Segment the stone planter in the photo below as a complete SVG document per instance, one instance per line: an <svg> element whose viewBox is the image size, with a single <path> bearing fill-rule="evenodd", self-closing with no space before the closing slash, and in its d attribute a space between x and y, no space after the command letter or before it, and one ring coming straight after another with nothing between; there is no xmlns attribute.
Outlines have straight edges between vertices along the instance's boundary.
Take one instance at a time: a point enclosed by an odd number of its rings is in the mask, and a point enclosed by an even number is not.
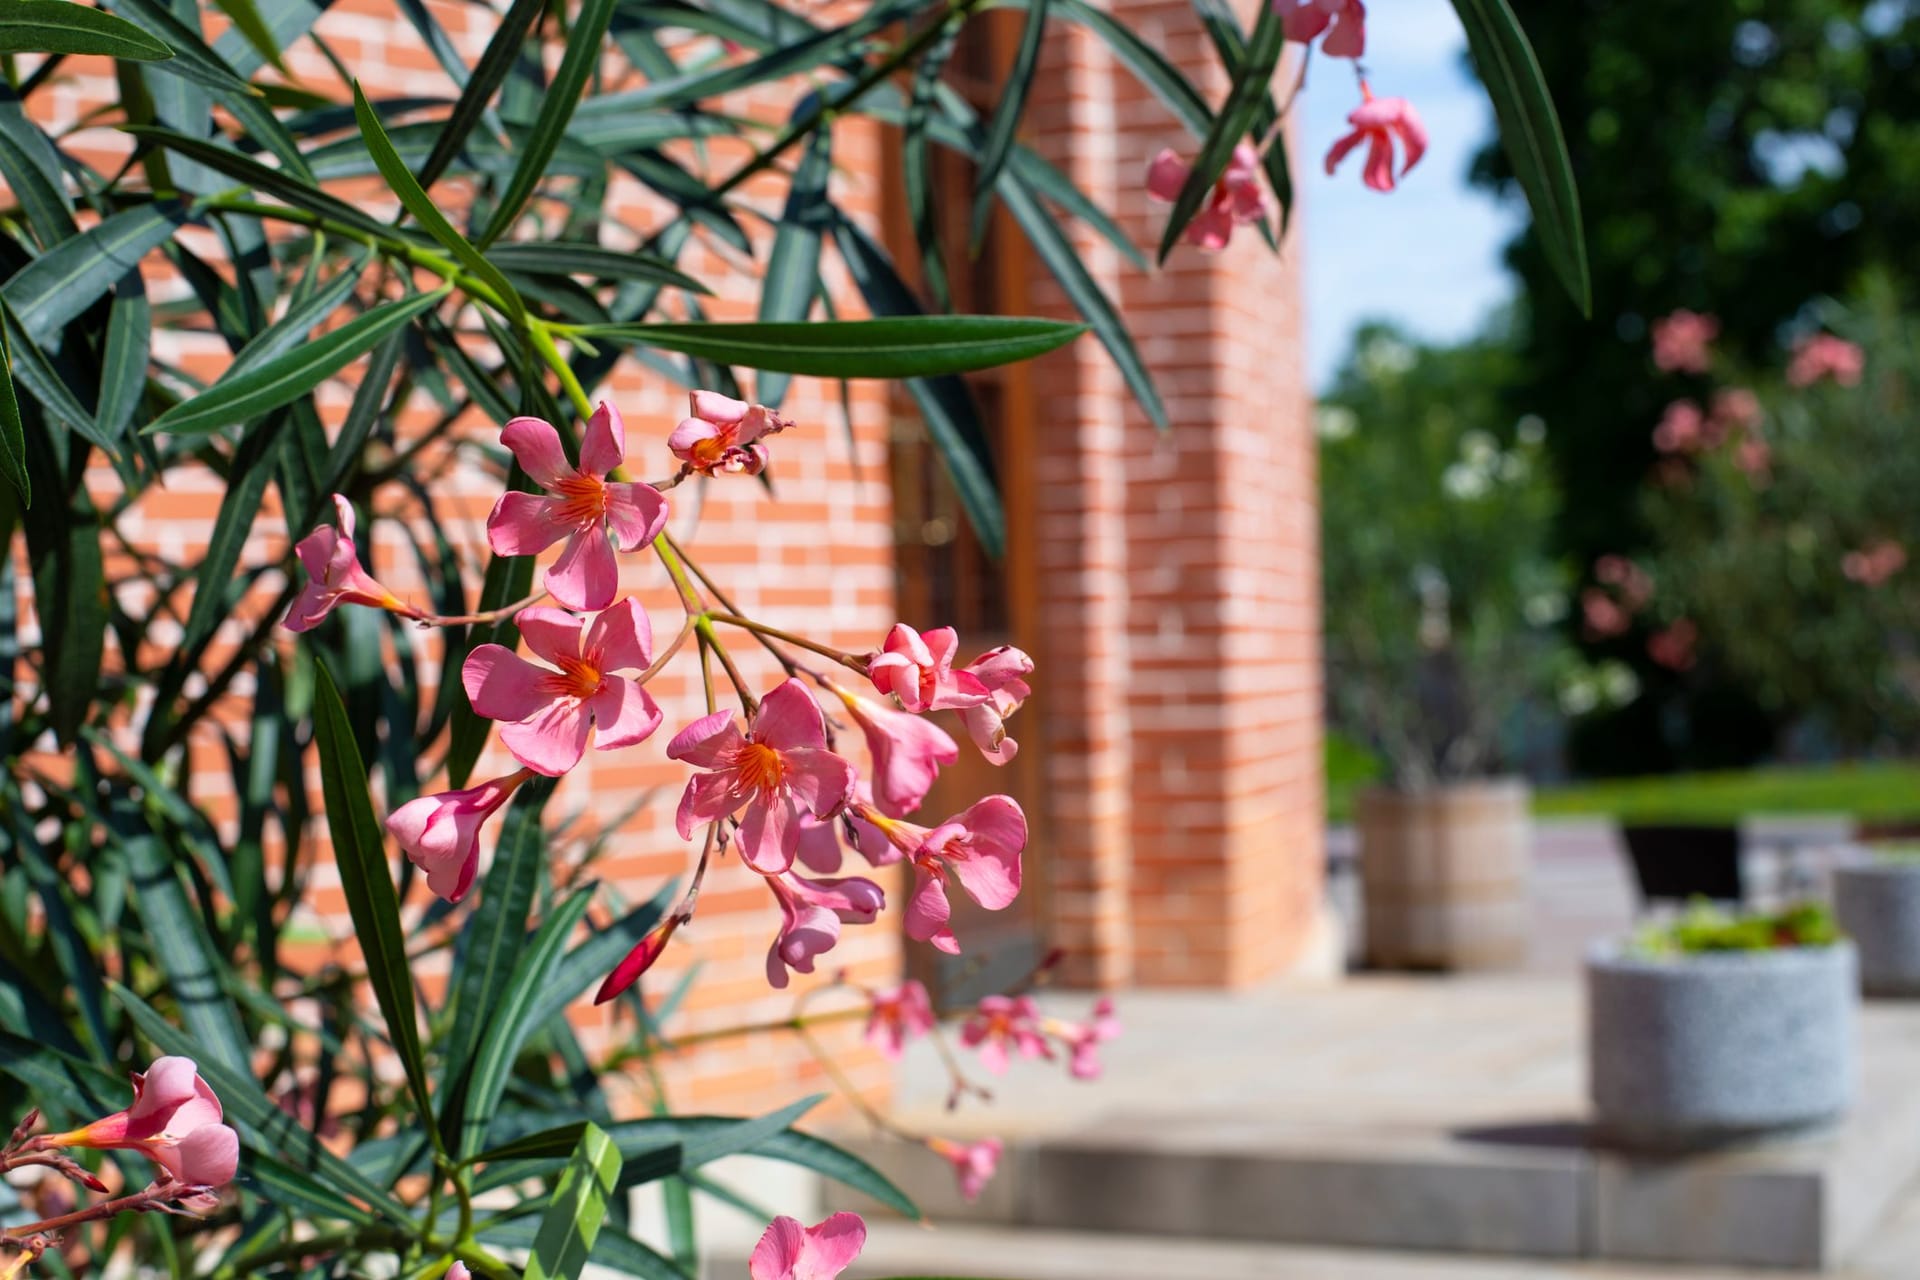
<svg viewBox="0 0 1920 1280"><path fill-rule="evenodd" d="M1670 1150L1709 1146L1820 1123L1841 1115L1850 1101L1854 1083L1856 955L1844 941L1831 946L1641 958L1608 943L1591 953L1586 967L1589 1081L1598 1134L1603 1140L1643 1149Z"/></svg>
<svg viewBox="0 0 1920 1280"><path fill-rule="evenodd" d="M1524 782L1506 779L1449 786L1418 794L1373 788L1355 798L1364 912L1366 962L1376 967L1450 970L1510 968L1524 963L1529 947L1528 871L1531 852L1530 792Z"/></svg>
<svg viewBox="0 0 1920 1280"><path fill-rule="evenodd" d="M1882 857L1865 850L1859 860L1840 864L1833 869L1833 892L1836 920L1858 950L1861 988L1869 996L1920 997L1920 859Z"/></svg>

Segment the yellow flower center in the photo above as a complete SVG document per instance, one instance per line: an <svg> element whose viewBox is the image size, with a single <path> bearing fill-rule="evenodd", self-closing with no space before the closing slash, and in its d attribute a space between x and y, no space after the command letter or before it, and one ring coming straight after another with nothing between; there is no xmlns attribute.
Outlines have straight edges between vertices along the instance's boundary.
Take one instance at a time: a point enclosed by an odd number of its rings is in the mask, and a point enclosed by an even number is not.
<svg viewBox="0 0 1920 1280"><path fill-rule="evenodd" d="M561 500L556 512L557 517L569 524L580 526L596 524L604 519L606 510L607 486L601 478L581 473L561 479L550 491Z"/></svg>
<svg viewBox="0 0 1920 1280"><path fill-rule="evenodd" d="M779 787L784 779L786 768L784 760L776 749L759 743L749 742L740 749L736 758L736 768L742 781L761 791L771 791Z"/></svg>
<svg viewBox="0 0 1920 1280"><path fill-rule="evenodd" d="M584 700L598 692L602 683L602 672L583 659L560 659L561 670L545 677L545 688L558 697L570 697Z"/></svg>

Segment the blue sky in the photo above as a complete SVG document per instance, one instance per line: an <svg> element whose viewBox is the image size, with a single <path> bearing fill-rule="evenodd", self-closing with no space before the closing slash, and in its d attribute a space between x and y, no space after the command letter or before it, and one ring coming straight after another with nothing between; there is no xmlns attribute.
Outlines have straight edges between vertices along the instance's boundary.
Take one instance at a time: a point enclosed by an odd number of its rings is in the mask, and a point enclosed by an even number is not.
<svg viewBox="0 0 1920 1280"><path fill-rule="evenodd" d="M1366 190L1360 179L1361 153L1353 154L1331 179L1323 171L1324 152L1347 128L1344 115L1359 101L1350 63L1316 56L1302 98L1298 169L1306 170L1301 205L1307 264L1309 366L1314 387L1324 386L1344 355L1354 325L1374 316L1395 320L1423 339L1443 341L1468 336L1511 292L1499 253L1522 212L1501 206L1466 184L1471 156L1491 132L1491 112L1481 88L1462 65L1465 38L1448 0L1379 0L1369 6L1365 67L1375 95L1408 97L1431 134L1427 156L1393 195Z"/></svg>

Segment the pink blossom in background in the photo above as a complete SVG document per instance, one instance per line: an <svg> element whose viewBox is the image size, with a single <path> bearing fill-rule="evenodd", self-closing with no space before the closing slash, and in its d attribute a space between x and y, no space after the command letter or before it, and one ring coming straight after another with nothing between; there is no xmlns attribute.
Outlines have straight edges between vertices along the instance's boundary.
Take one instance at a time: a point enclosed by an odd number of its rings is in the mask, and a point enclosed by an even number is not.
<svg viewBox="0 0 1920 1280"><path fill-rule="evenodd" d="M1859 385L1864 371L1864 353L1859 346L1834 335L1821 333L1803 339L1796 345L1786 375L1791 386L1805 388L1830 377L1838 385L1849 387Z"/></svg>
<svg viewBox="0 0 1920 1280"><path fill-rule="evenodd" d="M1649 637L1647 644L1648 653L1653 661L1674 671L1690 670L1696 663L1695 647L1698 637L1697 627L1690 620L1681 619Z"/></svg>
<svg viewBox="0 0 1920 1280"><path fill-rule="evenodd" d="M1588 637L1595 639L1605 639L1623 634L1631 626L1631 614L1604 591L1597 588L1587 588L1581 595L1582 615Z"/></svg>
<svg viewBox="0 0 1920 1280"><path fill-rule="evenodd" d="M917 809L936 780L940 767L957 762L960 749L946 732L926 719L858 695L825 680L826 688L839 697L865 737L872 765L869 778L875 805L886 815L898 818Z"/></svg>
<svg viewBox="0 0 1920 1280"><path fill-rule="evenodd" d="M1758 484L1770 477L1771 449L1767 441L1757 433L1750 433L1740 440L1733 450L1735 466Z"/></svg>
<svg viewBox="0 0 1920 1280"><path fill-rule="evenodd" d="M1669 403L1653 433L1654 446L1660 451L1668 454L1697 451L1707 446L1707 421L1698 404L1691 400L1683 399Z"/></svg>
<svg viewBox="0 0 1920 1280"><path fill-rule="evenodd" d="M1712 398L1710 418L1728 435L1758 429L1764 416L1759 399L1752 390L1741 386L1719 389Z"/></svg>
<svg viewBox="0 0 1920 1280"><path fill-rule="evenodd" d="M1032 692L1025 678L1033 672L1035 664L1029 655L1014 646L1001 646L981 655L964 667L962 673L972 677L988 690L988 699L982 704L962 708L960 714L971 739L990 764L1003 765L1013 760L1019 745L1005 733L1005 720L1016 712Z"/></svg>
<svg viewBox="0 0 1920 1280"><path fill-rule="evenodd" d="M797 862L818 874L830 875L838 871L844 862L844 853L838 829L838 819L819 819L810 813L802 812L799 817L799 837L796 852Z"/></svg>
<svg viewBox="0 0 1920 1280"><path fill-rule="evenodd" d="M1099 1078L1103 1070L1098 1057L1099 1046L1118 1037L1122 1030L1112 999L1103 997L1095 1004L1091 1020L1085 1024L1068 1024L1062 1031L1070 1050L1069 1070L1074 1079L1090 1081Z"/></svg>
<svg viewBox="0 0 1920 1280"><path fill-rule="evenodd" d="M464 660L463 684L475 713L502 723L500 740L523 766L548 776L560 776L579 763L592 729L602 752L637 745L658 729L663 716L645 686L616 672L644 672L652 663L651 621L636 599L628 598L588 620L557 609L533 606L518 614L517 626L529 649L550 666L538 666L499 644L480 644Z"/></svg>
<svg viewBox="0 0 1920 1280"><path fill-rule="evenodd" d="M1617 589L1622 603L1627 610L1636 612L1650 600L1653 593L1652 578L1631 558L1610 552L1597 558L1594 573L1596 580Z"/></svg>
<svg viewBox="0 0 1920 1280"><path fill-rule="evenodd" d="M465 1263L456 1259L451 1265L446 1273L446 1280L470 1280L470 1272Z"/></svg>
<svg viewBox="0 0 1920 1280"><path fill-rule="evenodd" d="M1375 98L1362 80L1363 103L1347 117L1353 131L1335 143L1326 155L1325 170L1331 176L1349 153L1364 143L1369 147L1362 176L1366 187L1385 193L1395 190L1394 155L1396 141L1405 154L1399 173L1401 179L1420 161L1427 147L1428 135L1414 108L1403 97Z"/></svg>
<svg viewBox="0 0 1920 1280"><path fill-rule="evenodd" d="M933 1030L936 1020L929 993L923 984L915 980L910 980L889 991L876 991L869 994L869 1013L864 1039L890 1061L898 1061L906 1043Z"/></svg>
<svg viewBox="0 0 1920 1280"><path fill-rule="evenodd" d="M904 624L896 624L890 631L881 650L868 661L869 678L882 695L892 694L907 711L916 713L973 706L988 700L989 691L971 671L954 672L952 665L958 645L957 632L948 626L922 634Z"/></svg>
<svg viewBox="0 0 1920 1280"><path fill-rule="evenodd" d="M1184 230L1184 239L1205 251L1217 251L1226 247L1236 226L1261 222L1269 216L1271 205L1261 181L1259 153L1251 143L1240 142L1204 205ZM1146 187L1150 196L1163 202L1174 203L1191 174L1192 166L1171 149L1162 150L1149 165Z"/></svg>
<svg viewBox="0 0 1920 1280"><path fill-rule="evenodd" d="M465 789L416 798L393 811L384 823L411 862L426 875L429 887L438 897L458 903L469 890L477 870L479 831L487 819L504 806L529 774L522 771Z"/></svg>
<svg viewBox="0 0 1920 1280"><path fill-rule="evenodd" d="M388 610L410 618L422 617L421 612L405 604L361 567L354 542L356 517L351 503L341 494L332 495L337 527L320 526L295 546L295 553L310 579L296 597L282 625L289 631L304 632L313 628L341 604L355 604Z"/></svg>
<svg viewBox="0 0 1920 1280"><path fill-rule="evenodd" d="M625 450L624 423L618 411L603 401L590 418L581 441L578 467L568 461L555 428L547 421L530 417L513 418L504 428L500 439L543 493L506 492L499 498L487 522L489 545L497 555L535 555L564 538L565 544L557 563L545 571L544 584L556 601L570 609L592 611L611 605L618 589L618 567L613 548L629 552L651 542L664 526L668 514L665 496L648 484L607 481L608 474L623 465Z"/></svg>
<svg viewBox="0 0 1920 1280"><path fill-rule="evenodd" d="M814 1227L803 1226L798 1220L784 1216L775 1218L754 1248L749 1260L749 1280L834 1280L858 1257L865 1244L867 1228L858 1214L843 1212L832 1215Z"/></svg>
<svg viewBox="0 0 1920 1280"><path fill-rule="evenodd" d="M1907 554L1902 543L1889 539L1883 539L1846 554L1842 561L1842 573L1850 580L1869 587L1878 587L1904 568L1907 562Z"/></svg>
<svg viewBox="0 0 1920 1280"><path fill-rule="evenodd" d="M855 777L851 764L826 749L824 719L814 699L797 680L789 679L768 693L744 735L731 712L719 711L687 725L668 745L667 756L703 770L688 781L675 818L680 836L689 840L696 825L728 816L743 808L739 846L743 860L763 875L778 875L790 869L800 845L799 812L803 808L821 819L834 815L846 801Z"/></svg>
<svg viewBox="0 0 1920 1280"><path fill-rule="evenodd" d="M41 1146L128 1150L140 1153L160 1166L171 1181L187 1186L219 1187L231 1181L237 1169L238 1139L235 1131L224 1124L221 1103L189 1057L165 1056L155 1060L147 1072L132 1074L134 1099L130 1107L75 1130L38 1139Z"/></svg>
<svg viewBox="0 0 1920 1280"><path fill-rule="evenodd" d="M1661 371L1698 374L1708 372L1712 359L1712 344L1720 333L1720 323L1714 316L1685 309L1678 309L1653 323L1652 329L1653 361Z"/></svg>
<svg viewBox="0 0 1920 1280"><path fill-rule="evenodd" d="M990 995L982 998L961 1029L961 1042L968 1047L977 1049L982 1067L996 1075L1004 1075L1013 1053L1025 1058L1052 1058L1051 1049L1043 1032L1039 1010L1030 996Z"/></svg>
<svg viewBox="0 0 1920 1280"><path fill-rule="evenodd" d="M947 1160L953 1166L963 1197L970 1202L976 1200L995 1173L1005 1147L999 1138L988 1138L969 1143L960 1143L938 1138L927 1139L929 1149Z"/></svg>
<svg viewBox="0 0 1920 1280"><path fill-rule="evenodd" d="M861 877L814 881L792 874L766 878L782 910L783 923L766 957L766 973L770 984L778 990L787 987L789 970L812 974L815 960L838 943L841 923L871 924L884 907L884 894L878 885Z"/></svg>
<svg viewBox="0 0 1920 1280"><path fill-rule="evenodd" d="M862 807L856 815L880 830L915 866L915 883L904 918L906 935L950 954L960 954L959 943L948 926L951 910L943 878L950 871L976 903L989 910L1003 909L1017 898L1021 885L1021 854L1028 840L1028 824L1018 804L1006 795L989 796L932 830L888 817L872 807Z"/></svg>
<svg viewBox="0 0 1920 1280"><path fill-rule="evenodd" d="M1320 49L1329 57L1357 59L1363 56L1365 45L1365 9L1362 0L1271 0L1281 17L1286 40L1306 44L1327 32Z"/></svg>
<svg viewBox="0 0 1920 1280"><path fill-rule="evenodd" d="M767 449L759 440L790 428L793 424L765 406L742 401L709 391L690 392L690 416L680 421L668 438L668 449L692 471L703 475L730 474L758 475L769 461Z"/></svg>

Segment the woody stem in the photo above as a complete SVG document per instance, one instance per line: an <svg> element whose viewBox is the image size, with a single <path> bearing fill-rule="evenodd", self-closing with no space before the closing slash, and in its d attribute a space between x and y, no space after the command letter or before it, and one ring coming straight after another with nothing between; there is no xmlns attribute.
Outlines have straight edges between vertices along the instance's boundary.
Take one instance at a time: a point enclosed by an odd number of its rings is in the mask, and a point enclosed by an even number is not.
<svg viewBox="0 0 1920 1280"><path fill-rule="evenodd" d="M671 536L663 532L662 536L666 538L673 551L729 615L740 615L739 608L718 585L685 551ZM797 673L797 667L790 657L773 644L768 637L755 632L755 638L761 645L783 668L790 677Z"/></svg>
<svg viewBox="0 0 1920 1280"><path fill-rule="evenodd" d="M668 663L683 646L688 637L694 633L696 620L690 615L685 621L671 644L636 678L635 683L644 685L656 676Z"/></svg>
<svg viewBox="0 0 1920 1280"><path fill-rule="evenodd" d="M712 629L711 615L703 614L694 619L694 626L699 633L703 644L717 658L739 697L744 711L751 717L759 706L726 648L718 639Z"/></svg>
<svg viewBox="0 0 1920 1280"><path fill-rule="evenodd" d="M867 674L867 666L864 660L834 648L748 618L729 613L710 613L706 614L710 620L743 629L762 637L773 639L805 649L830 659L862 675Z"/></svg>
<svg viewBox="0 0 1920 1280"><path fill-rule="evenodd" d="M493 610L458 616L422 615L415 621L423 628L494 623L512 616L546 598L548 592L543 589L523 599Z"/></svg>
<svg viewBox="0 0 1920 1280"><path fill-rule="evenodd" d="M61 1230L88 1222L106 1219L125 1211L142 1209L172 1200L197 1189L180 1184L151 1186L135 1194L101 1202L73 1212L0 1231L0 1242L13 1244L32 1236Z"/></svg>

